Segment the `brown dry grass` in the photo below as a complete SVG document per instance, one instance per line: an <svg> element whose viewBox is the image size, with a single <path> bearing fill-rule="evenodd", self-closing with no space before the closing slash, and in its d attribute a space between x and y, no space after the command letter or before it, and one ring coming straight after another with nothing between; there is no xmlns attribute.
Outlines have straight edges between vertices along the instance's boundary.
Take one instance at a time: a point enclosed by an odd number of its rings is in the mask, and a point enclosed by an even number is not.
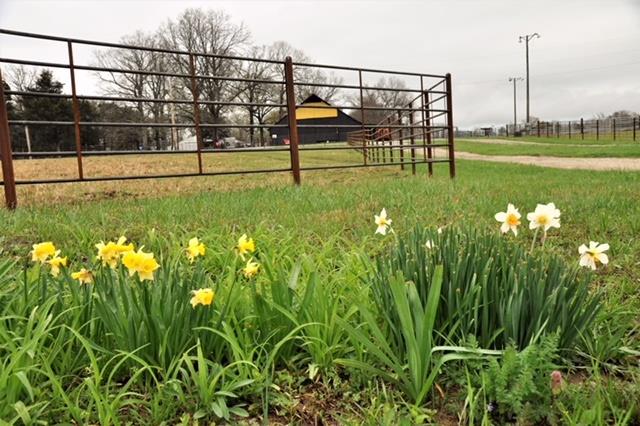
<svg viewBox="0 0 640 426"><path fill-rule="evenodd" d="M18 185L18 201L21 206L79 203L102 199L123 198L152 198L170 195L190 194L208 191L227 191L288 185L293 181L289 172L237 175L94 182L35 185ZM84 177L131 176L189 173L197 173L197 159L195 154L161 154L155 155L97 156L83 158ZM204 172L213 172L267 169L284 169L289 167L289 152L270 152L266 153L210 153L202 155ZM74 157L53 159L23 159L13 161L17 180L77 178L77 161ZM303 173L303 185L322 185L364 178L372 173L393 174L397 172L395 166L392 171L387 168L314 171ZM301 152L301 166L340 165L359 164L362 160L358 153L348 150L324 152L314 151ZM4 205L4 192L1 200Z"/></svg>

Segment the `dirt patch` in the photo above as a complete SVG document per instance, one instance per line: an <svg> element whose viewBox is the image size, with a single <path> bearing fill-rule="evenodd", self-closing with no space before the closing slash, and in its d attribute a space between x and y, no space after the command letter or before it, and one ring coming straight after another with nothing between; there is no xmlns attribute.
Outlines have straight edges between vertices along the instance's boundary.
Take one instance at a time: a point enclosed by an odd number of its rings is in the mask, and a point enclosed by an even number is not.
<svg viewBox="0 0 640 426"><path fill-rule="evenodd" d="M636 158L584 158L562 157L534 156L517 155L515 156L495 156L456 151L456 158L459 159L521 164L552 168L567 169L593 170L600 171L612 170L629 171L640 171L640 159Z"/></svg>

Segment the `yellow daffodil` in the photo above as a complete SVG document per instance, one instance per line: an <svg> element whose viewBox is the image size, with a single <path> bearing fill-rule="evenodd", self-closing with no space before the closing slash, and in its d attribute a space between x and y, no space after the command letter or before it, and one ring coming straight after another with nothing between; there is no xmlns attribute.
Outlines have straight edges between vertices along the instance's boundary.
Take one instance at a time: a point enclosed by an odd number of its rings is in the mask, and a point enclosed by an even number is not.
<svg viewBox="0 0 640 426"><path fill-rule="evenodd" d="M252 261L252 260L248 260L246 264L245 268L243 268L243 273L246 278L250 278L255 276L258 273L260 266L258 263Z"/></svg>
<svg viewBox="0 0 640 426"><path fill-rule="evenodd" d="M129 276L133 276L136 272L141 280L154 280L153 272L160 267L154 258L153 253L147 253L143 252L141 247L137 252L131 251L124 253L122 260L123 264L128 268Z"/></svg>
<svg viewBox="0 0 640 426"><path fill-rule="evenodd" d="M387 217L387 213L385 208L383 208L380 213L380 215L374 215L374 220L377 227L375 234L386 235L387 231L391 230L391 226L392 220Z"/></svg>
<svg viewBox="0 0 640 426"><path fill-rule="evenodd" d="M560 228L560 210L557 209L554 203L545 204L537 204L535 211L527 214L527 220L529 220L529 229L536 229L542 227L545 232L552 227L556 228Z"/></svg>
<svg viewBox="0 0 640 426"><path fill-rule="evenodd" d="M93 276L92 272L87 270L83 267L80 271L72 273L71 275L72 279L77 280L82 284L89 284L93 282Z"/></svg>
<svg viewBox="0 0 640 426"><path fill-rule="evenodd" d="M214 300L215 295L214 291L210 288L202 288L197 290L192 290L193 296L190 301L193 308L199 305L207 306L212 304Z"/></svg>
<svg viewBox="0 0 640 426"><path fill-rule="evenodd" d="M189 240L188 245L186 251L187 257L189 258L190 264L194 262L196 257L205 255L206 246L197 239L199 238L193 238Z"/></svg>
<svg viewBox="0 0 640 426"><path fill-rule="evenodd" d="M238 240L237 246L236 248L241 257L244 259L244 255L250 253L255 253L255 244L253 238L248 238L246 234L243 234Z"/></svg>
<svg viewBox="0 0 640 426"><path fill-rule="evenodd" d="M127 239L122 235L117 242L110 241L107 243L101 242L95 245L98 250L97 259L102 261L103 266L108 265L110 268L115 269L119 260L123 254L134 250L133 244L125 244Z"/></svg>
<svg viewBox="0 0 640 426"><path fill-rule="evenodd" d="M29 253L32 255L32 261L35 262L45 263L48 258L55 255L56 249L52 242L43 242L32 246L33 250Z"/></svg>
<svg viewBox="0 0 640 426"><path fill-rule="evenodd" d="M582 266L589 267L593 270L595 270L598 263L604 265L608 264L609 260L607 255L604 252L610 249L608 244L599 244L598 242L590 241L588 248L585 244L581 245L578 250L580 255L581 255L579 264Z"/></svg>
<svg viewBox="0 0 640 426"><path fill-rule="evenodd" d="M520 219L521 215L518 210L513 204L509 203L506 212L500 212L495 214L495 218L497 221L502 223L500 229L502 233L507 233L510 229L516 237L518 233L518 227L521 223Z"/></svg>
<svg viewBox="0 0 640 426"><path fill-rule="evenodd" d="M60 251L61 250L57 250L54 254L51 259L47 261L51 268L51 272L52 276L56 277L60 274L60 269L62 266L67 267L67 257L59 257Z"/></svg>

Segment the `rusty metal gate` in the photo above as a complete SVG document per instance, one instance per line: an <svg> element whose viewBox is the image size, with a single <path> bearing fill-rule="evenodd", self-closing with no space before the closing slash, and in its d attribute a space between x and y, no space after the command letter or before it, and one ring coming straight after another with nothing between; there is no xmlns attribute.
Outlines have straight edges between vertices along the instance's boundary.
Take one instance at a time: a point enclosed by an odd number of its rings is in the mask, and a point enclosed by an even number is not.
<svg viewBox="0 0 640 426"><path fill-rule="evenodd" d="M19 58L0 57L1 64L69 70L70 93L52 93L37 91L5 89L2 71L0 70L0 151L6 206L11 210L17 206L16 186L139 179L151 179L257 173L291 173L295 184L301 184L301 171L391 166L410 167L415 175L417 164L426 164L431 177L434 163L448 163L450 177L455 177L454 137L451 76L295 62L289 57L282 60L217 55L195 52L67 38L0 29L0 35L58 43L66 48L65 60L58 62L48 62ZM92 95L78 93L76 79L77 71L85 72L152 76L183 81L185 89L183 99ZM112 129L128 127L150 129L192 129L195 136L194 149L178 150L127 149L123 150L87 149L82 135L90 128ZM85 157L131 155L140 156L149 154L192 155L197 159L197 168L184 173L114 176L90 176L83 169ZM176 105L189 108L189 116L180 122L116 121L82 121L80 102L137 103ZM188 64L187 72L97 66L74 63L74 50L77 46L157 53ZM73 129L74 149L56 151L12 149L11 131L26 126L61 126ZM274 130L284 128L289 136L287 145L235 147L206 146L202 131L223 129ZM71 102L72 120L42 120L10 119L7 106L8 97L65 99ZM230 155L240 153L289 152L288 167L231 170L210 170L202 163L205 155ZM203 99L201 87L207 81L230 81L235 83L279 87L284 95L265 102L248 102L237 99ZM202 107L215 106L230 108L267 107L287 112L281 123L257 123L207 121L202 119ZM53 179L43 178L15 179L14 161L28 161L32 158L59 158L76 157L76 176ZM199 74L198 64L209 60L272 65L282 77L266 79ZM338 105L307 105L296 100L296 93L302 88L327 88L356 92L353 101ZM359 123L343 124L307 124L297 118L297 111L305 108L347 110L360 117ZM361 161L353 164L301 165L299 153L309 151L334 151L355 150L361 153ZM299 132L305 129L324 127L348 130L348 144L299 144ZM295 72L302 69L355 74L357 84L299 80ZM419 88L390 87L363 84L363 75L389 75L419 81ZM365 98L367 94L380 92L405 95L406 103L390 105L369 105ZM446 157L436 159L434 151L438 147L448 150Z"/></svg>

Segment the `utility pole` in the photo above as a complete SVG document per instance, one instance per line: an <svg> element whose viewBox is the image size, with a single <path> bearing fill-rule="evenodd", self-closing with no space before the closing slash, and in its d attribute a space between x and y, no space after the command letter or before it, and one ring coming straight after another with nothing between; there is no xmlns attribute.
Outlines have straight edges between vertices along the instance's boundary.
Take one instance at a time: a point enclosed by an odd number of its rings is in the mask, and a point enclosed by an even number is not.
<svg viewBox="0 0 640 426"><path fill-rule="evenodd" d="M530 120L530 90L529 67L529 41L530 41L536 38L540 38L540 36L537 32L532 34L525 35L523 36L519 36L519 43L525 41L526 59L526 123L529 124Z"/></svg>
<svg viewBox="0 0 640 426"><path fill-rule="evenodd" d="M517 105L516 98L517 100L516 91L516 85L517 81L521 81L524 79L521 77L510 77L508 82L513 82L513 111L514 117L513 121L514 125L514 136L517 129Z"/></svg>

